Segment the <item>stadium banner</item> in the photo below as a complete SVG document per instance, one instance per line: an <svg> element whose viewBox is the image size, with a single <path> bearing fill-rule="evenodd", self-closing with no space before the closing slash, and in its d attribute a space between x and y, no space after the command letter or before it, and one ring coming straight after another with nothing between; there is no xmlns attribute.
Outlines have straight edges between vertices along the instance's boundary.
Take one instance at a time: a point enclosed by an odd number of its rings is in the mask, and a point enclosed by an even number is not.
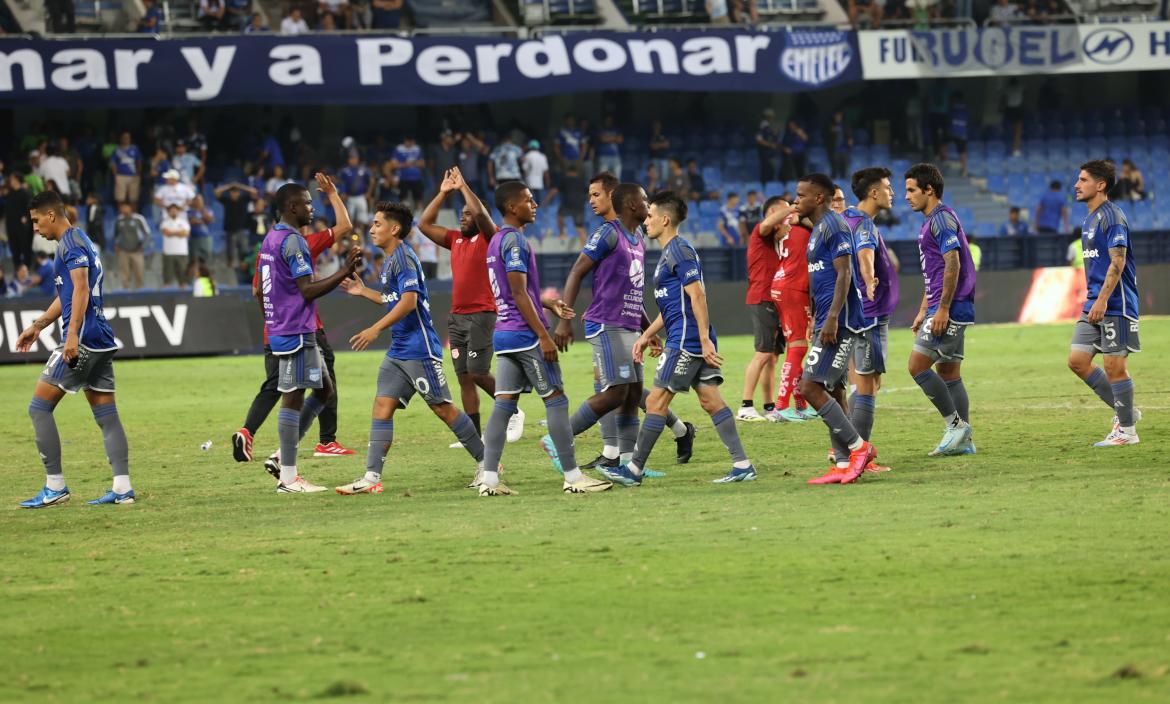
<svg viewBox="0 0 1170 704"><path fill-rule="evenodd" d="M16 38L0 40L0 107L131 107L249 103L428 104L474 103L603 90L798 92L861 80L856 33L824 29L793 28L773 32L673 30L646 32L575 32L522 40L495 37L362 35L245 35L164 39L154 37L69 39Z"/></svg>
<svg viewBox="0 0 1170 704"><path fill-rule="evenodd" d="M892 30L859 32L860 55L865 80L946 77L971 77L1022 74L1045 74L1164 70L1170 67L1170 22L1064 25L1017 25L997 27L920 30Z"/></svg>
<svg viewBox="0 0 1170 704"><path fill-rule="evenodd" d="M103 310L121 347L118 357L158 357L229 354L256 351L262 348L259 307L251 300L233 296L194 298L187 294L146 294L106 295ZM16 352L16 340L21 332L41 315L52 299L39 296L0 300L0 363L45 361L62 337L60 321L42 331L36 344L27 354Z"/></svg>

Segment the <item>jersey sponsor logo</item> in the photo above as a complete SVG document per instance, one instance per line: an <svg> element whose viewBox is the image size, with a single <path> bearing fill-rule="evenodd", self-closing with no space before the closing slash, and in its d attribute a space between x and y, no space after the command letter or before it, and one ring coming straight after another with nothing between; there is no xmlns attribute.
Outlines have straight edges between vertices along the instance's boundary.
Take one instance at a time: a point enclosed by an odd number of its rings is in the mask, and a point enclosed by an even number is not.
<svg viewBox="0 0 1170 704"><path fill-rule="evenodd" d="M654 289L654 294L655 298L666 298L669 294L668 289L664 287Z"/></svg>
<svg viewBox="0 0 1170 704"><path fill-rule="evenodd" d="M1099 250L1095 248L1093 249L1087 249L1083 250L1083 259L1099 258Z"/></svg>
<svg viewBox="0 0 1170 704"><path fill-rule="evenodd" d="M808 272L811 273L822 271L825 269L824 262L822 261L816 261L818 262L808 264Z"/></svg>
<svg viewBox="0 0 1170 704"><path fill-rule="evenodd" d="M387 293L383 293L381 297L382 298L382 302L388 304L399 300L399 294L396 292L389 292Z"/></svg>

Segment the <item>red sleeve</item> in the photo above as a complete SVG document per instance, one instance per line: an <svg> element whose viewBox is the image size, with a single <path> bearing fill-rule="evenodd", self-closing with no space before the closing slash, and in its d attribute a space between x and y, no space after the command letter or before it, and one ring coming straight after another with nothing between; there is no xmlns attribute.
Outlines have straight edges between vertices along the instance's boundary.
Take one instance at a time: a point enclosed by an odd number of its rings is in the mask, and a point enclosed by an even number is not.
<svg viewBox="0 0 1170 704"><path fill-rule="evenodd" d="M252 281L252 285L254 289L259 286L260 266L260 257L257 255L256 260L254 275Z"/></svg>
<svg viewBox="0 0 1170 704"><path fill-rule="evenodd" d="M455 240L461 233L456 230L452 230L448 229L446 233L444 244L444 248L451 250L453 246Z"/></svg>
<svg viewBox="0 0 1170 704"><path fill-rule="evenodd" d="M309 246L311 258L315 261L321 253L334 244L335 240L332 227L322 231L313 233L307 236L306 240Z"/></svg>

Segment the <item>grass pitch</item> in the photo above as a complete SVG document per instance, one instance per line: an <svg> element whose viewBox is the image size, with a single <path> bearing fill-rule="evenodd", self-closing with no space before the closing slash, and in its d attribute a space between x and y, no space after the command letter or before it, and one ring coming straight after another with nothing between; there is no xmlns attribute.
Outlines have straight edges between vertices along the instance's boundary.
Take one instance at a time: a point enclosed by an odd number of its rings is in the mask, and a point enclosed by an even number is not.
<svg viewBox="0 0 1170 704"><path fill-rule="evenodd" d="M675 409L701 429L692 464L676 467L668 433L650 463L670 474L638 489L566 497L538 446L540 403L526 396L527 436L505 452L506 478L519 497L483 501L464 487L474 467L441 423L417 401L398 417L384 496L278 496L259 463L235 464L228 443L263 375L259 357L118 362L118 392L139 503L126 507L85 507L110 484L99 433L82 398L68 397L57 411L72 504L38 512L13 510L43 484L26 405L40 367L0 367L0 411L9 423L9 449L0 463L0 702L279 701L340 697L361 701L498 701L1091 702L1166 701L1170 694L1170 560L1165 545L1170 519L1170 477L1158 454L1170 397L1170 322L1149 320L1141 329L1147 351L1131 359L1138 403L1145 413L1138 447L1096 450L1112 415L1064 366L1071 326L973 328L965 368L978 456L928 460L942 423L904 370L911 335L896 331L873 439L894 471L851 486L809 487L803 481L823 471L826 433L821 423L739 425L761 479L751 484L711 485L728 468L727 454L691 396L679 397ZM379 353L339 354L342 442L363 452ZM729 378L723 395L735 408L751 344L747 337L721 340ZM359 458L302 461L304 475L332 487L362 472ZM588 347L580 343L562 359L574 408L591 389ZM275 413L258 435L257 455L275 444ZM600 449L594 430L577 441L582 462Z"/></svg>

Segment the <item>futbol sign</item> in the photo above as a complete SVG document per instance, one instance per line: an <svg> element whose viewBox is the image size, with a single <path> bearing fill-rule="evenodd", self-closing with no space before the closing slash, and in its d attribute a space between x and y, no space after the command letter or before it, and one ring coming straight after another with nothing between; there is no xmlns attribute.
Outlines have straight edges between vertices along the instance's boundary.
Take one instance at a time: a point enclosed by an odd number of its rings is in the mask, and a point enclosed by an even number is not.
<svg viewBox="0 0 1170 704"><path fill-rule="evenodd" d="M860 80L856 34L825 30L727 31L587 32L519 40L494 37L307 36L251 35L183 39L127 38L76 40L12 39L0 43L0 106L62 105L119 107L191 104L270 103L429 104L499 101L572 92L613 90L796 92Z"/></svg>
<svg viewBox="0 0 1170 704"><path fill-rule="evenodd" d="M860 33L860 50L865 80L1049 73L1082 73L1124 71L1164 70L1170 67L1170 21L1106 25L1017 25L976 29L874 31Z"/></svg>

